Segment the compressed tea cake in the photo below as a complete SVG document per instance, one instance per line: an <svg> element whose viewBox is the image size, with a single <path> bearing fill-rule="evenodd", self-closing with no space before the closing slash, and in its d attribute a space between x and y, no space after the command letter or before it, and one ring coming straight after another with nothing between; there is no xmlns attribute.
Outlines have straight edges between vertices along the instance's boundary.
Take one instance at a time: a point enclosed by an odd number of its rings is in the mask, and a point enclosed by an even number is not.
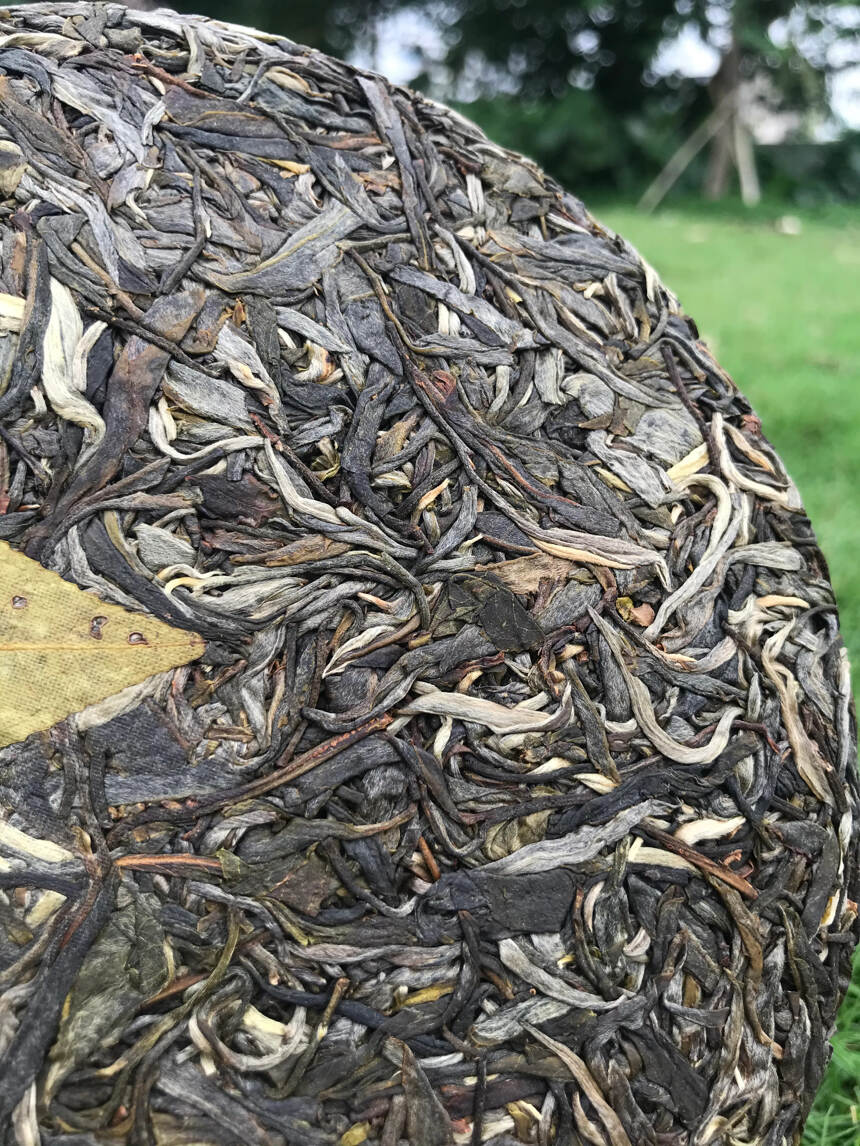
<svg viewBox="0 0 860 1146"><path fill-rule="evenodd" d="M0 948L0 1133L6 1143L234 1146L511 1146L785 1146L796 1141L822 1075L857 933L857 780L850 678L826 568L795 489L751 410L650 266L529 161L496 147L455 112L283 38L193 17L129 11L117 4L37 4L0 11Z"/></svg>

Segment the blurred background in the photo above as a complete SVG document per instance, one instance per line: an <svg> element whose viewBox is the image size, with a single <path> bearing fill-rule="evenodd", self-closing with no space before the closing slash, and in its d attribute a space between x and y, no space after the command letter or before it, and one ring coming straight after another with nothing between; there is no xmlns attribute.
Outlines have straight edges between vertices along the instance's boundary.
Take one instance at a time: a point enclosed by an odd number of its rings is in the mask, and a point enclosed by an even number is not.
<svg viewBox="0 0 860 1146"><path fill-rule="evenodd" d="M722 363L756 407L800 489L830 565L852 662L860 667L860 223L860 3L777 0L289 0L178 0L178 8L266 29L376 70L452 105L479 123L494 140L531 156L588 204L594 215L632 241L676 292ZM830 1072L807 1129L804 1146L860 1145L860 974L844 1008Z"/></svg>

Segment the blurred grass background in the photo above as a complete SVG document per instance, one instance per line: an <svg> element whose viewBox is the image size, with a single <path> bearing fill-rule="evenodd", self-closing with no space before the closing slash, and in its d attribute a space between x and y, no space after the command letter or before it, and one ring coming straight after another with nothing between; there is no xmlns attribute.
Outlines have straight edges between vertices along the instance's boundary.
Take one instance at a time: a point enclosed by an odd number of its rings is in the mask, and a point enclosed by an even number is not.
<svg viewBox="0 0 860 1146"><path fill-rule="evenodd" d="M593 215L635 244L695 319L703 337L761 417L765 435L777 449L799 489L829 566L839 605L842 631L852 660L855 693L860 695L860 581L857 565L860 516L860 319L857 288L860 275L860 208L845 206L786 214L785 204L767 202L756 209L693 202L649 215L619 204L589 204ZM831 1065L806 1127L802 1146L860 1146L860 957L856 958L853 983L840 1012Z"/></svg>

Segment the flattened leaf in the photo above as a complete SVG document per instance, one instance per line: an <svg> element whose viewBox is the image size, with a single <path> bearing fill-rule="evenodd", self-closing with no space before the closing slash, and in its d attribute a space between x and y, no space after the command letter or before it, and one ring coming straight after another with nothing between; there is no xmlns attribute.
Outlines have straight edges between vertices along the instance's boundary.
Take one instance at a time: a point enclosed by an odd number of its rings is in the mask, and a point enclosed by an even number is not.
<svg viewBox="0 0 860 1146"><path fill-rule="evenodd" d="M483 849L488 859L493 860L504 858L528 844L539 842L545 838L547 823L552 813L547 810L504 822L493 826L489 829Z"/></svg>
<svg viewBox="0 0 860 1146"><path fill-rule="evenodd" d="M641 603L635 607L632 598L626 596L616 599L616 610L625 621L636 624L642 627L646 627L652 623L655 615L653 607L647 603Z"/></svg>
<svg viewBox="0 0 860 1146"><path fill-rule="evenodd" d="M406 1044L402 1044L402 1078L407 1110L407 1133L410 1146L453 1146L453 1134L451 1124L446 1111L421 1067Z"/></svg>
<svg viewBox="0 0 860 1146"><path fill-rule="evenodd" d="M124 1026L142 1001L161 989L169 977L164 948L164 932L154 913L160 906L156 897L125 887L119 893L120 909L114 913L88 953L71 991L57 1038L51 1051L50 1083L54 1085L71 1070L89 1058L98 1047L110 1046L120 1035Z"/></svg>
<svg viewBox="0 0 860 1146"><path fill-rule="evenodd" d="M514 594L506 590L500 590L492 595L479 611L480 622L491 642L501 651L518 651L530 648L543 639L543 631L518 600Z"/></svg>
<svg viewBox="0 0 860 1146"><path fill-rule="evenodd" d="M336 891L340 885L324 863L316 855L311 854L306 862L301 863L281 878L269 892L271 896L306 914L313 916L317 915L324 900Z"/></svg>
<svg viewBox="0 0 860 1146"><path fill-rule="evenodd" d="M352 233L361 223L361 219L343 204L333 203L291 235L279 249L252 269L225 274L209 271L206 275L215 285L231 293L251 292L266 295L291 290L299 290L312 285L319 279L324 271L334 265L341 255L337 243Z"/></svg>
<svg viewBox="0 0 860 1146"><path fill-rule="evenodd" d="M217 857L221 862L233 893L239 895L253 895L262 892L310 916L317 916L323 901L341 886L322 860L312 852L305 860L295 855L277 857L265 863L249 863L224 850L219 850Z"/></svg>
<svg viewBox="0 0 860 1146"><path fill-rule="evenodd" d="M537 552L530 555L475 567L475 573L489 573L495 581L499 581L516 594L526 594L536 592L542 580L547 579L554 583L564 582L568 577L577 573L577 566L568 560L545 553Z"/></svg>
<svg viewBox="0 0 860 1146"><path fill-rule="evenodd" d="M0 541L0 748L22 740L35 731L46 729L70 715L156 673L188 663L201 655L206 644L198 634L177 629L153 618L101 601Z"/></svg>

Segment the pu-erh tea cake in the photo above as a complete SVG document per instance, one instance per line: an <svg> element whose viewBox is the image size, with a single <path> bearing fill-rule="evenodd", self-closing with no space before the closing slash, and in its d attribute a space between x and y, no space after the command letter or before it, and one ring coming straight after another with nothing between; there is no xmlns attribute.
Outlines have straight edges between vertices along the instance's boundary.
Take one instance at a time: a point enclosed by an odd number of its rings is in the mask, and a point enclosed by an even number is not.
<svg viewBox="0 0 860 1146"><path fill-rule="evenodd" d="M828 573L796 491L748 404L699 340L694 323L637 253L529 161L499 148L452 110L284 38L193 17L86 2L0 9L0 1140L7 1146L782 1146L796 1143L822 1076L858 930L858 789L849 673Z"/></svg>

